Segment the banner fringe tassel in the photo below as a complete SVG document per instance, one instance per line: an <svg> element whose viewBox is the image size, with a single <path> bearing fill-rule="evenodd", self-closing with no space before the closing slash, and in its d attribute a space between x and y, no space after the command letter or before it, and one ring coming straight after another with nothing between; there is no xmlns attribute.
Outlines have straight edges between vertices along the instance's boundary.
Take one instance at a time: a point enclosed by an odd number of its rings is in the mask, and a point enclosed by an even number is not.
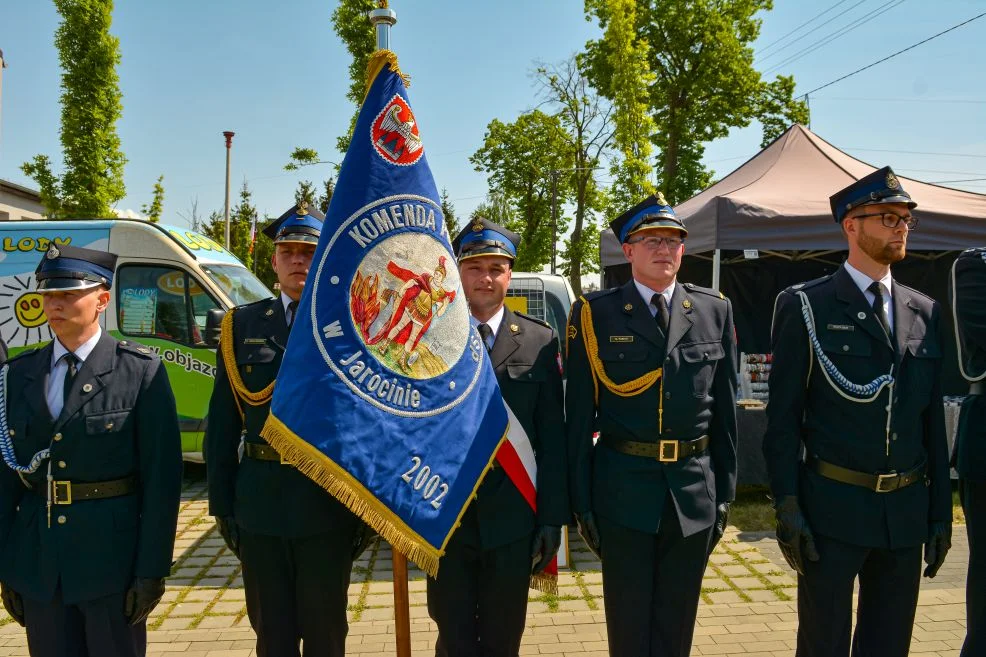
<svg viewBox="0 0 986 657"><path fill-rule="evenodd" d="M431 577L437 577L440 553L424 545L408 535L407 531L390 520L378 509L383 504L370 502L356 487L346 480L346 473L324 456L315 456L308 451L318 451L299 439L271 415L260 434L285 460L337 499L387 541L394 549L403 554ZM340 477L329 472L329 468L340 470Z"/></svg>
<svg viewBox="0 0 986 657"><path fill-rule="evenodd" d="M554 595L558 595L558 589L557 576L542 572L531 576L530 587L540 592Z"/></svg>

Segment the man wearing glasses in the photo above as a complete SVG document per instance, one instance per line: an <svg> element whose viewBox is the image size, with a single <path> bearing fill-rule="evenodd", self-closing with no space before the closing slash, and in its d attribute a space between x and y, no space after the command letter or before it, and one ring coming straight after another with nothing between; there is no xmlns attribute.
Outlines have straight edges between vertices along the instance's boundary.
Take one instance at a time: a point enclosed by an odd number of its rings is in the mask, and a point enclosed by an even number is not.
<svg viewBox="0 0 986 657"><path fill-rule="evenodd" d="M581 298L573 307L567 334L569 374L566 401L571 497L579 528L589 547L601 556L610 655L688 656L691 644L703 576L709 555L724 531L729 503L734 499L736 475L736 347L731 305L718 291L676 281L687 231L661 196L648 198L610 223L631 266L633 279L620 288L597 292ZM598 429L601 439L593 446L593 432Z"/></svg>
<svg viewBox="0 0 986 657"><path fill-rule="evenodd" d="M926 577L935 577L950 546L952 510L940 375L941 367L940 304L892 279L890 265L904 259L908 234L918 223L910 211L917 206L888 166L857 181L830 198L831 210L848 241L848 260L834 274L789 288L777 296L772 339L773 361L764 448L776 510L778 542L789 564L797 571L799 623L797 656L841 656L856 655L907 656L918 596L923 546ZM860 585L856 633L851 636L854 583L858 576Z"/></svg>

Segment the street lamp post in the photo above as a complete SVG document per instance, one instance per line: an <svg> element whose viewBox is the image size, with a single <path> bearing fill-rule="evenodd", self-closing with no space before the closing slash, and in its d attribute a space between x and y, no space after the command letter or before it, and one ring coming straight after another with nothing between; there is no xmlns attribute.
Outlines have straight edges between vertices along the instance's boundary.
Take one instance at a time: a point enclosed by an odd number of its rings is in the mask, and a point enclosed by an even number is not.
<svg viewBox="0 0 986 657"><path fill-rule="evenodd" d="M232 139L235 133L232 131L224 131L226 154L225 196L224 223L224 246L228 251L230 248L230 156Z"/></svg>

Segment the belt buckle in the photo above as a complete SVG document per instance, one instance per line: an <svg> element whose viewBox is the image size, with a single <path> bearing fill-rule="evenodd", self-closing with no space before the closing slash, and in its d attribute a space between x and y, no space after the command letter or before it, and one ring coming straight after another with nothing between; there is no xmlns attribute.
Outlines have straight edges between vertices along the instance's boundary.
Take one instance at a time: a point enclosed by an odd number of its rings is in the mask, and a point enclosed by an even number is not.
<svg viewBox="0 0 986 657"><path fill-rule="evenodd" d="M877 483L875 488L875 492L880 493L885 493L895 491L899 486L899 475L895 471L890 473L882 474L877 474ZM894 481L896 485L892 487L884 487L884 481Z"/></svg>
<svg viewBox="0 0 986 657"><path fill-rule="evenodd" d="M72 505L72 498L71 481L58 481L56 480L51 482L51 494L52 504L57 505ZM64 492L64 497L59 496L59 487L61 487Z"/></svg>
<svg viewBox="0 0 986 657"><path fill-rule="evenodd" d="M661 440L659 443L659 452L658 461L664 463L670 463L677 462L679 457L679 451L680 443L676 440ZM668 448L670 448L670 456L669 452Z"/></svg>

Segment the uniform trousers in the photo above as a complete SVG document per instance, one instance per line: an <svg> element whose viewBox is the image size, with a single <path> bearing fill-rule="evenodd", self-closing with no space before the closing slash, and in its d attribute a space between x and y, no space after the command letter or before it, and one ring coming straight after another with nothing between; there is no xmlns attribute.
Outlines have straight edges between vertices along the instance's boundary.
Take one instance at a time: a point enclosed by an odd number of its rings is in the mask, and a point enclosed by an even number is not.
<svg viewBox="0 0 986 657"><path fill-rule="evenodd" d="M294 538L288 538L252 533L240 528L240 548L248 616L257 636L257 654L261 657L344 657L347 631L347 598L352 566L352 542L337 534L323 534ZM303 654L298 645L303 641Z"/></svg>
<svg viewBox="0 0 986 657"><path fill-rule="evenodd" d="M684 538L674 502L670 492L666 497L659 528L656 534L642 532L622 526L603 517L598 518L602 556L603 588L610 656L616 657L689 657L712 527Z"/></svg>
<svg viewBox="0 0 986 657"><path fill-rule="evenodd" d="M805 575L798 577L798 607L799 623L797 657L847 657L851 654L855 657L904 657L908 654L919 591L923 545L893 549L869 548L850 544L816 533L814 539L820 558L817 562L805 561ZM856 628L850 645L854 585L857 577L860 583Z"/></svg>
<svg viewBox="0 0 986 657"><path fill-rule="evenodd" d="M966 592L967 610L966 626L968 630L960 657L975 657L986 656L986 481L962 479L959 487L961 500L966 519L966 528L969 544L969 561Z"/></svg>
<svg viewBox="0 0 986 657"><path fill-rule="evenodd" d="M53 601L41 602L24 597L23 602L29 653L34 657L144 657L146 650L146 622L131 627L124 615L125 594L121 593L68 605L62 602L61 590L57 590Z"/></svg>
<svg viewBox="0 0 986 657"><path fill-rule="evenodd" d="M436 657L514 657L518 655L525 624L529 586L532 564L530 535L504 545L484 550L479 541L474 509L469 509L463 517L462 526L453 536L440 563L438 578L429 578L427 582L427 599L429 615L438 625L439 635L436 645Z"/></svg>

